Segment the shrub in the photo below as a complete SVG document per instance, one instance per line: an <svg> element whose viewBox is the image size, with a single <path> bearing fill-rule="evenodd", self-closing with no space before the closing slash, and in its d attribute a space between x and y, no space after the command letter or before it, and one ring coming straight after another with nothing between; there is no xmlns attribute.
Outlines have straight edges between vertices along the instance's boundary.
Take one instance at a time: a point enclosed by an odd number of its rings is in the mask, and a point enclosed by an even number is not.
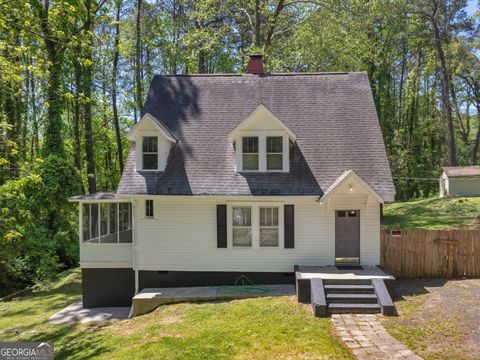
<svg viewBox="0 0 480 360"><path fill-rule="evenodd" d="M51 154L45 160L38 160L28 169L23 169L19 179L8 181L0 187L0 294L4 294L43 279L62 268L70 267L78 264L77 211L75 205L68 202L68 197L81 192L80 177L76 170L67 160Z"/></svg>

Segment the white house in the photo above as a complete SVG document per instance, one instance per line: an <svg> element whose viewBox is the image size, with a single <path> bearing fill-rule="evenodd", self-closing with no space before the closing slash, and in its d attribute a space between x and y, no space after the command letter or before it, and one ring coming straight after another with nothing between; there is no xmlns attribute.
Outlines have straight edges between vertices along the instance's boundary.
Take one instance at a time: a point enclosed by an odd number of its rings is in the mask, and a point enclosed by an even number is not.
<svg viewBox="0 0 480 360"><path fill-rule="evenodd" d="M444 167L443 172L439 179L440 197L457 196L469 197L472 196L480 196L480 166L466 166L462 167Z"/></svg>
<svg viewBox="0 0 480 360"><path fill-rule="evenodd" d="M294 265L380 264L380 205L394 200L395 191L368 79L367 73L322 73L268 74L261 71L258 63L249 63L249 73L233 75L182 75L154 77L144 106L142 119L128 133L132 145L117 192L82 195L71 199L80 203L80 262L82 270L84 307L130 305L133 294L146 287L159 287L232 284L239 275L245 274L257 284L293 283Z"/></svg>

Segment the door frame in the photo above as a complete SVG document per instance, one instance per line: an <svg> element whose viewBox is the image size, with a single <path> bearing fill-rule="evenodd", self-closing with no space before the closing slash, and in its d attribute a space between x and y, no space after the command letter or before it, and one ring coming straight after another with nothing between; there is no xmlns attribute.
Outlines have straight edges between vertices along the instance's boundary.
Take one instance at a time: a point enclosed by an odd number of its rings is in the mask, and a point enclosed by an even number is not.
<svg viewBox="0 0 480 360"><path fill-rule="evenodd" d="M334 234L335 232L334 239L334 244L335 248L334 261L335 265L350 266L357 266L361 264L361 209L350 208L348 209L334 209L334 228L335 226ZM337 217L337 213L340 211L344 211L347 213L350 211L356 211L358 215L358 230L359 228L358 235L358 257L344 257L346 258L337 257L336 251L337 233L336 227ZM346 259L343 261L339 260L341 259ZM351 259L353 261L347 261Z"/></svg>

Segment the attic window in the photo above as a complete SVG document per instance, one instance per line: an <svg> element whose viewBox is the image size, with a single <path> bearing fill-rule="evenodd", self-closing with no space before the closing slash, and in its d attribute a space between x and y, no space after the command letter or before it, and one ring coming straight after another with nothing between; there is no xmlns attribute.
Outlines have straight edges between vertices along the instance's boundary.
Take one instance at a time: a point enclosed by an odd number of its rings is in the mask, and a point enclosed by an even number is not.
<svg viewBox="0 0 480 360"><path fill-rule="evenodd" d="M154 136L146 136L142 138L142 170L158 170L158 137Z"/></svg>
<svg viewBox="0 0 480 360"><path fill-rule="evenodd" d="M251 171L259 169L259 154L258 137L243 137L242 141L243 161L243 170Z"/></svg>
<svg viewBox="0 0 480 360"><path fill-rule="evenodd" d="M267 137L266 139L267 147L266 151L267 163L267 170L282 170L283 160L282 156L283 156L283 136L278 136L276 137Z"/></svg>

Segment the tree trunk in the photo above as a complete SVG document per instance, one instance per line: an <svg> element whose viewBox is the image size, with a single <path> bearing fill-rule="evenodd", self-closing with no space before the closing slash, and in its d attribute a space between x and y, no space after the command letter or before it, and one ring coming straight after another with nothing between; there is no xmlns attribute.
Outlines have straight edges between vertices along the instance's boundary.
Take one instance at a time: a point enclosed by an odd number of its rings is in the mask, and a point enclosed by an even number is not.
<svg viewBox="0 0 480 360"><path fill-rule="evenodd" d="M8 92L8 93L5 99L5 113L8 127L6 133L7 146L6 147L7 151L6 152L8 162L9 178L17 178L17 173L18 153L15 148L18 146L17 129L16 118L17 120L16 112L16 108L13 93L13 86L11 83L6 87Z"/></svg>
<svg viewBox="0 0 480 360"><path fill-rule="evenodd" d="M440 60L442 73L442 100L444 104L448 129L448 133L449 157L449 166L457 166L456 149L455 136L452 112L449 95L450 89L449 75L443 50L440 36L440 32L438 28L437 21L434 14L432 17L432 25L434 32L435 43L438 56Z"/></svg>
<svg viewBox="0 0 480 360"><path fill-rule="evenodd" d="M142 4L142 0L137 0L137 5L136 28L136 33L135 70L136 94L137 108L141 115L143 104L142 88L141 67L141 18Z"/></svg>
<svg viewBox="0 0 480 360"><path fill-rule="evenodd" d="M276 29L278 17L279 17L285 6L285 0L279 0L277 6L273 15L273 19L271 21L269 29L267 33L264 45L265 50L271 43L275 29Z"/></svg>
<svg viewBox="0 0 480 360"><path fill-rule="evenodd" d="M477 105L477 131L475 140L472 152L472 165L477 165L479 146L480 148L480 103L478 107Z"/></svg>
<svg viewBox="0 0 480 360"><path fill-rule="evenodd" d="M201 74L207 73L206 60L205 51L202 49L200 49L198 53L198 72Z"/></svg>
<svg viewBox="0 0 480 360"><path fill-rule="evenodd" d="M119 56L119 50L120 28L120 15L122 3L122 0L116 0L116 24L115 28L114 49L114 54L112 74L112 106L116 139L120 173L120 176L123 172L124 165L123 158L123 148L119 120L117 104L117 76Z"/></svg>
<svg viewBox="0 0 480 360"><path fill-rule="evenodd" d="M80 129L80 121L81 101L80 94L82 86L82 73L81 64L77 61L75 61L74 66L75 81L75 85L74 110L73 133L74 137L73 141L74 149L74 160L75 166L81 174L82 167L81 154Z"/></svg>
<svg viewBox="0 0 480 360"><path fill-rule="evenodd" d="M45 155L53 154L64 155L63 138L62 100L61 91L61 77L63 66L63 52L58 50L55 41L50 39L50 34L48 33L48 37L45 37L45 44L47 49L48 57L47 69L49 74L47 88L47 97L48 107L44 146L44 151Z"/></svg>
<svg viewBox="0 0 480 360"><path fill-rule="evenodd" d="M257 48L261 46L261 23L260 4L260 0L255 0L255 19L254 40L254 44Z"/></svg>
<svg viewBox="0 0 480 360"><path fill-rule="evenodd" d="M37 116L38 113L36 101L36 94L35 77L32 71L30 73L31 80L30 78L31 95L30 99L31 105L31 111L32 115L31 118L32 128L31 149L31 153L30 157L32 161L38 155L39 147L39 132ZM30 65L34 66L33 65L33 61L30 57Z"/></svg>
<svg viewBox="0 0 480 360"><path fill-rule="evenodd" d="M85 7L87 11L87 19L85 25L85 32L87 35L88 40L85 46L85 57L86 61L82 73L82 81L83 85L82 88L85 99L84 106L85 141L86 151L87 172L88 188L89 193L96 193L96 179L94 153L94 146L92 126L92 65L92 46L91 33L93 25L91 15L91 0L85 0Z"/></svg>

